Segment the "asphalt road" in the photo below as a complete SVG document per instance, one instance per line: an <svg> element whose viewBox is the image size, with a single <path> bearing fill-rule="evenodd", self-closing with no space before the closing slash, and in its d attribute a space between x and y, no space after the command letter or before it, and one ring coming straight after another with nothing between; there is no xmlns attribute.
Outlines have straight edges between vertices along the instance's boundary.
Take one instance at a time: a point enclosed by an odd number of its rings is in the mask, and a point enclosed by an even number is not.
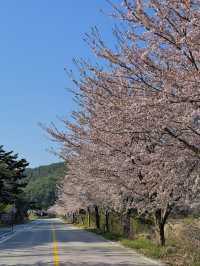
<svg viewBox="0 0 200 266"><path fill-rule="evenodd" d="M131 250L123 247L118 244L106 240L101 237L69 225L64 224L60 219L46 219L44 220L38 220L16 231L15 233L0 241L0 266L62 266L141 266L162 266L158 262L145 258Z"/></svg>

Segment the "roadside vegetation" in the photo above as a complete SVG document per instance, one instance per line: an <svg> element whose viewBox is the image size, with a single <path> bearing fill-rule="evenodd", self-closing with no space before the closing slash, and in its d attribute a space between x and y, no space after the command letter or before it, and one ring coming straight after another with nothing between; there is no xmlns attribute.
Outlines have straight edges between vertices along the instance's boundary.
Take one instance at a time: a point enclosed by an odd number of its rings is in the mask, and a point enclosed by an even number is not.
<svg viewBox="0 0 200 266"><path fill-rule="evenodd" d="M13 223L21 223L30 220L35 220L40 216L39 211L45 212L49 207L55 203L57 190L57 186L64 175L66 170L64 163L57 163L45 166L41 166L33 169L27 168L28 164L25 159L18 159L18 155L11 151L9 152L4 150L3 146L0 146L0 227L10 225Z"/></svg>
<svg viewBox="0 0 200 266"><path fill-rule="evenodd" d="M27 202L24 200L23 193L24 188L27 184L27 179L25 174L25 170L28 165L27 161L24 159L19 159L17 154L12 151L5 151L3 147L4 146L0 146L0 224L6 223L4 224L15 222L19 222L23 221L26 216Z"/></svg>
<svg viewBox="0 0 200 266"><path fill-rule="evenodd" d="M171 266L200 266L200 219L192 215L184 218L182 217L170 219L166 227L166 231L167 239L165 247L160 246L158 235L151 234L154 232L154 226L153 221L149 220L141 219L141 217L132 217L130 223L132 232L128 239L125 235L123 231L122 217L116 213L111 213L109 221L109 231L106 230L104 213L101 211L100 225L100 229L96 229L95 214L93 211L90 218L85 214L78 214L74 216L63 217L65 221L73 224L90 232L98 234L109 240L118 242L124 246L138 251L140 253L148 257L161 260ZM90 219L90 226L89 222Z"/></svg>

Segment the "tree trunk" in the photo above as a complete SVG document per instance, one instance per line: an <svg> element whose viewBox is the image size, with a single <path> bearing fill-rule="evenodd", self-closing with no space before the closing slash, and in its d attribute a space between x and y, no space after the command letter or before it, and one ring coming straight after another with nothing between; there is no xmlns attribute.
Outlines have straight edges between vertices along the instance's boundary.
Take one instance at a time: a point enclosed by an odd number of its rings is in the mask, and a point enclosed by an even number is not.
<svg viewBox="0 0 200 266"><path fill-rule="evenodd" d="M157 211L156 209L155 216L155 220L157 229L159 236L160 245L163 246L165 246L165 225L167 220L167 216L168 217L170 213L170 209L168 210L167 208L164 212L162 209L158 209Z"/></svg>
<svg viewBox="0 0 200 266"><path fill-rule="evenodd" d="M80 214L81 222L83 226L84 224L84 218L82 214Z"/></svg>
<svg viewBox="0 0 200 266"><path fill-rule="evenodd" d="M91 225L91 215L90 208L86 209L88 210L88 226L90 229Z"/></svg>
<svg viewBox="0 0 200 266"><path fill-rule="evenodd" d="M72 216L72 224L76 223L75 222L75 213L73 213Z"/></svg>
<svg viewBox="0 0 200 266"><path fill-rule="evenodd" d="M100 229L100 217L99 210L97 206L93 207L95 208L95 216L96 228L99 229Z"/></svg>
<svg viewBox="0 0 200 266"><path fill-rule="evenodd" d="M131 216L129 211L124 215L123 220L123 232L125 237L127 238L131 238L132 236L131 220Z"/></svg>
<svg viewBox="0 0 200 266"><path fill-rule="evenodd" d="M110 232L110 228L109 219L109 215L110 215L108 210L106 210L105 215L106 225L105 223L106 228L106 232Z"/></svg>
<svg viewBox="0 0 200 266"><path fill-rule="evenodd" d="M166 224L162 223L159 225L159 229L160 241L161 246L165 246L165 233L164 229L165 225Z"/></svg>

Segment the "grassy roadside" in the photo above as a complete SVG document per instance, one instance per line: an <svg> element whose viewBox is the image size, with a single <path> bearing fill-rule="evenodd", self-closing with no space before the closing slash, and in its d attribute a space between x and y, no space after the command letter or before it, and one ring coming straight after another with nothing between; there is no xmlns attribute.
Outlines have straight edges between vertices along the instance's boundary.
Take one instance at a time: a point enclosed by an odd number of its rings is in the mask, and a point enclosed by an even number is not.
<svg viewBox="0 0 200 266"><path fill-rule="evenodd" d="M83 228L87 231L98 234L102 236L106 239L113 241L117 241L118 242L124 246L138 251L140 253L148 257L155 259L165 259L171 251L166 247L165 248L161 247L153 242L152 240L148 239L144 236L137 236L137 238L133 239L128 239L123 237L123 236L106 232L103 232L94 228Z"/></svg>
<svg viewBox="0 0 200 266"><path fill-rule="evenodd" d="M85 225L81 224L76 224L74 225L85 230L102 236L106 239L113 241L117 241L124 246L136 250L140 253L150 258L158 259L164 262L168 265L173 266L200 266L200 223L199 219L194 219L193 217L189 217L181 220L170 221L166 228L166 235L167 239L165 248L157 245L154 239L150 239L146 231L142 233L141 232L136 234L133 239L129 239L125 238L120 234L116 234L108 232L104 232L95 228L89 228Z"/></svg>
<svg viewBox="0 0 200 266"><path fill-rule="evenodd" d="M108 232L104 232L98 229L94 228L88 228L87 226L80 224L74 224L75 226L85 230L86 231L94 233L102 236L106 239L113 241L119 242L122 245L129 248L136 250L140 253L150 258L157 259L162 259L162 260L166 259L167 255L171 252L167 247L163 248L159 246L152 241L146 238L144 237L146 236L141 236L135 239L128 239L119 234L115 234ZM174 265L169 263L168 265Z"/></svg>

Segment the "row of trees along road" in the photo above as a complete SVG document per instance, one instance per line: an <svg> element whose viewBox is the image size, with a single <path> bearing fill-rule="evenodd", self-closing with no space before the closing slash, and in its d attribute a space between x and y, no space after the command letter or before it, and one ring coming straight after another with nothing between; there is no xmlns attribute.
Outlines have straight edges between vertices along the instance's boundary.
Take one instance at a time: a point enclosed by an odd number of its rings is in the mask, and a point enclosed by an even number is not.
<svg viewBox="0 0 200 266"><path fill-rule="evenodd" d="M175 206L196 200L199 194L200 138L200 45L199 41L200 31L200 1L181 0L171 1L152 0L144 1L139 0L131 1L124 0L121 5L111 3L113 10L113 15L121 24L114 29L115 43L115 49L108 47L102 39L99 31L95 27L86 37L86 41L98 59L96 65L83 60L75 60L80 72L80 78L76 79L72 76L75 86L73 91L80 108L74 111L70 120L64 119L66 130L61 133L54 125L46 129L50 135L62 144L61 156L68 162L68 173L62 183L60 190L60 195L55 208L65 213L94 207L98 214L98 209L102 208L108 212L113 210L123 213L127 218L127 234L129 229L128 220L132 210L136 210L140 214L154 215L156 226L159 232L161 245L165 245L164 227L170 214Z"/></svg>
<svg viewBox="0 0 200 266"><path fill-rule="evenodd" d="M22 195L23 193L23 188L26 186L27 182L26 175L24 175L25 168L29 165L25 159L18 159L18 154L14 154L12 151L8 152L6 152L3 148L3 146L0 146L0 212L4 210L7 206L11 206L16 208L16 218L21 219L23 218L23 212L25 205L25 201L24 203Z"/></svg>

